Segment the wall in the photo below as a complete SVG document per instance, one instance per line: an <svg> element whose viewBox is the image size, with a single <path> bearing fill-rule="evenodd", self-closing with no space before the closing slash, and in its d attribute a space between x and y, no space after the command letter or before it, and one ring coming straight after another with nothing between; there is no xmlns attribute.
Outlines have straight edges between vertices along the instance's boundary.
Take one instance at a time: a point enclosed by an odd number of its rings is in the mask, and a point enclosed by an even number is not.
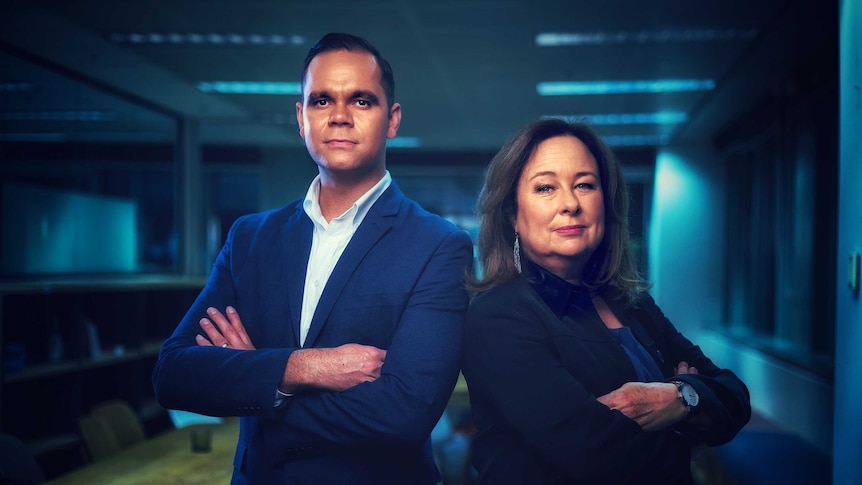
<svg viewBox="0 0 862 485"><path fill-rule="evenodd" d="M674 148L664 150L657 154L651 220L648 227L650 280L654 283L652 294L663 310L679 330L695 341L705 325L719 322L723 271L722 265L724 234L724 192L723 171L718 169L714 157L704 148Z"/></svg>
<svg viewBox="0 0 862 485"><path fill-rule="evenodd" d="M652 293L660 307L683 333L703 348L704 352L720 366L732 369L749 386L753 409L827 452L831 452L832 440L831 384L777 360L727 339L722 335L707 328L719 320L723 279L724 239L725 175L722 167L706 149L671 147L663 150L657 155L653 207L653 218L649 228L651 278L655 283Z"/></svg>
<svg viewBox="0 0 862 485"><path fill-rule="evenodd" d="M862 302L858 293L852 293L847 286L847 271L848 257L851 251L862 252L862 196L858 190L862 185L862 87L862 0L845 0L840 2L840 166L838 230L836 321L835 402L833 475L835 484L862 484L862 462L859 458L862 447L862 413L858 410L862 399L862 338Z"/></svg>

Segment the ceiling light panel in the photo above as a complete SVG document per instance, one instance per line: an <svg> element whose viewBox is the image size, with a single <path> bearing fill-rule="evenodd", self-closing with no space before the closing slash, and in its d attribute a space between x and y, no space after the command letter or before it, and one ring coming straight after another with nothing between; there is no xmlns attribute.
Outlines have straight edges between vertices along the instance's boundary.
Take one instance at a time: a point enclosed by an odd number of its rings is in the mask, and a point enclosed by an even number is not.
<svg viewBox="0 0 862 485"><path fill-rule="evenodd" d="M535 38L535 44L540 47L637 44L676 43L745 41L753 39L757 34L757 30L753 29L742 30L732 29L666 29L654 31L557 33L538 33Z"/></svg>
<svg viewBox="0 0 862 485"><path fill-rule="evenodd" d="M561 119L568 122L574 122L583 121L595 125L622 125L645 124L676 124L688 122L688 115L684 112L680 112L664 111L666 112L646 113L622 113L600 114L564 115L547 116L544 118L552 118Z"/></svg>
<svg viewBox="0 0 862 485"><path fill-rule="evenodd" d="M306 37L299 35L261 34L215 33L114 33L109 35L109 40L114 43L123 44L177 45L226 45L267 46L301 46L306 44Z"/></svg>
<svg viewBox="0 0 862 485"><path fill-rule="evenodd" d="M235 94L278 95L301 95L301 84L297 82L258 82L236 81L212 81L210 82L201 82L197 85L199 90L206 93Z"/></svg>
<svg viewBox="0 0 862 485"><path fill-rule="evenodd" d="M621 94L634 93L664 93L713 90L716 83L710 79L656 79L654 80L605 81L584 81L542 82L537 84L537 93L543 96L588 95Z"/></svg>

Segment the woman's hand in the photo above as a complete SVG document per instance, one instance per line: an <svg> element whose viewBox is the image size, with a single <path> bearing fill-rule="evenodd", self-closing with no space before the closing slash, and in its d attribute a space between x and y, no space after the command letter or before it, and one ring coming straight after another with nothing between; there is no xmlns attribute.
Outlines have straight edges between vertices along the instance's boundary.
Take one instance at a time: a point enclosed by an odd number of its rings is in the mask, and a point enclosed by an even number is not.
<svg viewBox="0 0 862 485"><path fill-rule="evenodd" d="M676 384L654 382L650 383L629 382L614 391L596 399L611 409L619 411L627 417L637 422L644 431L657 431L665 429L681 421L686 417L688 410L684 404L678 399L678 392ZM682 361L675 367L675 374L697 374L697 369Z"/></svg>
<svg viewBox="0 0 862 485"><path fill-rule="evenodd" d="M232 306L228 306L225 311L227 318L223 314L213 307L208 308L207 311L209 318L202 318L199 323L206 335L206 337L200 334L196 335L196 343L200 346L218 346L224 348L228 348L242 350L254 350L255 348L248 335L237 312Z"/></svg>

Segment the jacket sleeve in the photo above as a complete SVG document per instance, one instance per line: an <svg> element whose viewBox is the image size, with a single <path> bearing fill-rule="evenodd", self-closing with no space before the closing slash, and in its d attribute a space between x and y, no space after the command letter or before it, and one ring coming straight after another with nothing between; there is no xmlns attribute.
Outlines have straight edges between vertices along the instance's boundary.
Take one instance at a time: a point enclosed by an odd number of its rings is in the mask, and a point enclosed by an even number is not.
<svg viewBox="0 0 862 485"><path fill-rule="evenodd" d="M678 380L690 383L698 393L700 402L689 418L676 427L694 442L700 442L712 446L723 444L731 440L751 418L751 412L749 392L746 386L732 371L718 367L695 345L678 331L666 317L649 295L645 295L639 302L640 312L646 317L641 319L643 323L654 337L664 357L666 366L673 367L682 360L698 369L698 374L688 374L673 376L671 380Z"/></svg>
<svg viewBox="0 0 862 485"><path fill-rule="evenodd" d="M160 404L165 408L183 410L214 416L274 415L274 396L292 348L274 348L245 351L208 346L198 346L195 340L196 334L204 334L198 323L206 314L206 309L211 306L224 310L227 305L238 305L231 269L234 259L243 257L243 250L235 255L233 249L241 234L245 235L244 224L248 216L239 219L233 224L223 247L216 260L206 285L162 347L152 375L155 394ZM253 342L258 338L254 326L247 326Z"/></svg>
<svg viewBox="0 0 862 485"><path fill-rule="evenodd" d="M547 332L541 322L554 317L537 298L524 297L525 284L520 292L512 291L489 298L477 297L470 308L465 326L463 370L469 388L474 417L480 430L499 432L538 454L544 462L568 476L591 483L595 481L615 482L633 479L629 472L647 463L661 464L660 455L674 437L669 433L646 433L632 420L598 402L595 397L563 364L553 342L562 338Z"/></svg>
<svg viewBox="0 0 862 485"><path fill-rule="evenodd" d="M417 447L425 443L447 404L459 372L463 323L468 301L464 278L472 262L472 242L464 231L452 231L440 240L411 290L406 307L396 323L393 337L379 379L361 384L342 392L303 392L292 397L284 408L279 424L267 430L267 440L286 457L295 452L311 452L318 447L381 445Z"/></svg>

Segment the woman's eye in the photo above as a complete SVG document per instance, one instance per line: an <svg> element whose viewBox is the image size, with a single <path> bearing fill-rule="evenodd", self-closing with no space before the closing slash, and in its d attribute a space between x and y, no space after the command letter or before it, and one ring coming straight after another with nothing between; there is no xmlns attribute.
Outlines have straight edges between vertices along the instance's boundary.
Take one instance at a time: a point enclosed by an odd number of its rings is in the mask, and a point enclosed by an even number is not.
<svg viewBox="0 0 862 485"><path fill-rule="evenodd" d="M590 183L581 183L576 185L577 190L578 189L585 190L593 190L595 189L595 185Z"/></svg>
<svg viewBox="0 0 862 485"><path fill-rule="evenodd" d="M551 185L545 184L543 184L536 187L536 192L545 193L549 192L554 189Z"/></svg>

